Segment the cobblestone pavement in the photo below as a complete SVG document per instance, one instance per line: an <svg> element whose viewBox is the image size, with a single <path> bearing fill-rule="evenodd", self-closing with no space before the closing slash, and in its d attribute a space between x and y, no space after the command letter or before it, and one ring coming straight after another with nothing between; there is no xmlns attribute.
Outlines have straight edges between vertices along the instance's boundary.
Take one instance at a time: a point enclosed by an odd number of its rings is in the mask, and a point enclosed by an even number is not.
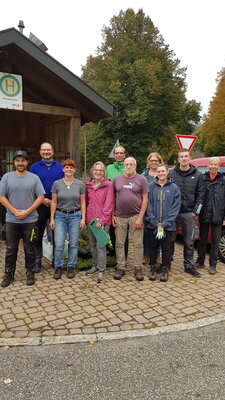
<svg viewBox="0 0 225 400"><path fill-rule="evenodd" d="M26 286L23 262L23 252L20 246L15 282L6 288L1 288L0 295L0 338L50 337L72 335L81 335L138 330L190 322L204 318L216 316L225 312L225 299L224 295L225 277L225 264L219 262L218 267L218 273L213 276L209 275L206 269L199 271L203 274L200 279L195 279L183 272L182 253L183 247L178 243L168 283L161 283L159 279L155 282L148 281L148 266L144 267L145 281L137 282L133 275L133 271L129 269L121 281L113 280L114 268L107 268L104 283L97 285L95 276L86 276L85 271L78 272L74 280L68 279L64 272L61 280L53 280L53 270L47 261L44 261L43 271L36 275L36 284L32 286ZM3 275L5 243L0 240L0 263Z"/></svg>

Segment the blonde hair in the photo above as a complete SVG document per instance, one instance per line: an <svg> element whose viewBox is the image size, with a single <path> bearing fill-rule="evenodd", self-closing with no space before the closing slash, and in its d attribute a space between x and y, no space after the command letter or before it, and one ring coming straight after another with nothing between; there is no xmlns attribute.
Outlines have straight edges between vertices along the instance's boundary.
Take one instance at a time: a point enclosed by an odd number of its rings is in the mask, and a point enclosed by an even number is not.
<svg viewBox="0 0 225 400"><path fill-rule="evenodd" d="M160 154L156 152L153 152L149 154L147 158L147 163L146 167L148 168L148 164L150 160L152 157L156 157L161 165L163 162L163 160Z"/></svg>
<svg viewBox="0 0 225 400"><path fill-rule="evenodd" d="M105 175L105 166L103 162L99 161L95 162L92 166L90 170L91 175L93 175L93 171L96 166L96 165L100 165L104 171L104 177Z"/></svg>

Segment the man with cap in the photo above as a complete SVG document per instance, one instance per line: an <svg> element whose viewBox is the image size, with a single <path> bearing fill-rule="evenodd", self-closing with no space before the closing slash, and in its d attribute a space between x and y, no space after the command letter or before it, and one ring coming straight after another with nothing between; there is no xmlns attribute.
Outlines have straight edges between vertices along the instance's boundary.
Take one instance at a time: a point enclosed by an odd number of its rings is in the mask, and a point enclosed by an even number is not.
<svg viewBox="0 0 225 400"><path fill-rule="evenodd" d="M27 171L28 159L27 153L23 150L16 150L13 155L15 171L9 172L4 175L0 183L0 201L7 210L6 219L6 241L5 270L4 278L1 283L1 287L7 287L14 279L19 241L22 237L24 248L26 273L27 277L26 281L27 285L33 285L35 282L34 274L35 254L33 239L35 238L36 224L38 218L37 209L44 199L44 189L39 178L35 175Z"/></svg>
<svg viewBox="0 0 225 400"><path fill-rule="evenodd" d="M45 190L45 198L43 203L39 206L37 210L38 214L38 239L35 245L36 258L35 261L35 271L36 273L40 272L42 265L41 263L42 259L42 241L44 233L45 228L47 223L50 219L51 193L51 189L54 182L59 179L63 178L64 174L62 168L63 168L62 164L58 162L53 159L54 150L51 144L47 142L45 142L40 145L40 150L41 160L31 165L30 172L36 174L40 179L42 183Z"/></svg>

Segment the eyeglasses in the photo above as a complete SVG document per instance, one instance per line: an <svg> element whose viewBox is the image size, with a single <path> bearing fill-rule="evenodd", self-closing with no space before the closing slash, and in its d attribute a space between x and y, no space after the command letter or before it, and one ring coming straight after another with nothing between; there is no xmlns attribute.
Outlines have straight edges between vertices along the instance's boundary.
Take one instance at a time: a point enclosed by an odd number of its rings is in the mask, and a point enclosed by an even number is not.
<svg viewBox="0 0 225 400"><path fill-rule="evenodd" d="M156 160L152 159L154 160L150 159L149 162L159 162L159 160Z"/></svg>

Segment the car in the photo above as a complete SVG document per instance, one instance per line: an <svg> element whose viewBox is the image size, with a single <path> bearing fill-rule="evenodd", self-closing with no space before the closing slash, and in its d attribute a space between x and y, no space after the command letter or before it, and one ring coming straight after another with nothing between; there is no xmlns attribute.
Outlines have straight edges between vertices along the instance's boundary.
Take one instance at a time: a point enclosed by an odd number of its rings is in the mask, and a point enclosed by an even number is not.
<svg viewBox="0 0 225 400"><path fill-rule="evenodd" d="M191 162L201 173L205 173L209 169L207 168L210 158L212 157L206 157L202 158L192 159ZM225 263L225 226L222 226L221 237L221 238L219 246L219 251L218 255L220 260L224 263ZM220 160L221 164L220 171L221 172L225 175L225 156L217 156ZM209 245L211 242L211 232L209 231L208 240ZM182 236L182 231L180 226L177 233Z"/></svg>

